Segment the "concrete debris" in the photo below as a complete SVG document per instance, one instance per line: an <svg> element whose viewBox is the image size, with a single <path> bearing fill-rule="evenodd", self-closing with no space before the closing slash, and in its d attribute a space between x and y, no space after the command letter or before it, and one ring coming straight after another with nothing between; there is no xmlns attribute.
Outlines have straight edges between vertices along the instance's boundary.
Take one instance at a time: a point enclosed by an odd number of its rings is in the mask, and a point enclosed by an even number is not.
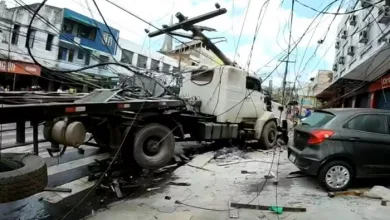
<svg viewBox="0 0 390 220"><path fill-rule="evenodd" d="M383 206L387 206L387 200L381 200L381 205Z"/></svg>
<svg viewBox="0 0 390 220"><path fill-rule="evenodd" d="M363 195L363 196L376 199L382 199L388 201L390 201L390 190L388 188L381 186L374 186L373 188L368 191L364 192Z"/></svg>
<svg viewBox="0 0 390 220"><path fill-rule="evenodd" d="M168 185L183 186L191 186L191 183L181 182L169 182Z"/></svg>
<svg viewBox="0 0 390 220"><path fill-rule="evenodd" d="M152 188L147 188L146 191L148 191L148 192L160 189L162 187L154 187Z"/></svg>
<svg viewBox="0 0 390 220"><path fill-rule="evenodd" d="M204 154L202 154L197 156L188 163L187 165L189 165L193 167L196 167L201 168L211 161L214 157L214 156L213 152L208 152Z"/></svg>
<svg viewBox="0 0 390 220"><path fill-rule="evenodd" d="M241 170L241 174L256 174L256 172L252 171L252 172L245 170Z"/></svg>
<svg viewBox="0 0 390 220"><path fill-rule="evenodd" d="M269 180L270 179L276 178L275 177L275 176L271 171L270 173L264 176L264 178Z"/></svg>
<svg viewBox="0 0 390 220"><path fill-rule="evenodd" d="M247 160L243 159L245 160L240 160L228 162L217 163L218 166L224 166L236 164L242 163L255 162L266 163L270 163L272 162L257 160L249 159Z"/></svg>
<svg viewBox="0 0 390 220"><path fill-rule="evenodd" d="M165 196L165 200L171 200L171 197L169 196Z"/></svg>
<svg viewBox="0 0 390 220"><path fill-rule="evenodd" d="M365 192L361 190L348 190L346 191L332 192L328 192L328 197L332 198L336 196L350 196L348 195L356 196L360 196Z"/></svg>
<svg viewBox="0 0 390 220"><path fill-rule="evenodd" d="M214 157L215 160L227 160L231 161L243 159L250 159L250 157L246 155L246 153L236 147L232 148L227 148L225 147L215 152Z"/></svg>
<svg viewBox="0 0 390 220"><path fill-rule="evenodd" d="M190 167L191 167L202 170L210 172L214 172L214 171L200 167L195 166L188 164L186 164Z"/></svg>

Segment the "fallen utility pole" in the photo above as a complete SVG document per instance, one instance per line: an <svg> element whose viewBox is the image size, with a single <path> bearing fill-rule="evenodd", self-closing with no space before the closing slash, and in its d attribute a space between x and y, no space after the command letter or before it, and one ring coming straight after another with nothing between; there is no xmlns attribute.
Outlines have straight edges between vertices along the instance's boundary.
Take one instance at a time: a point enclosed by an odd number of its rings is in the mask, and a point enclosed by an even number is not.
<svg viewBox="0 0 390 220"><path fill-rule="evenodd" d="M213 31L215 30L206 27L200 26L195 25L195 24L209 19L226 13L228 11L224 8L220 8L220 4L215 4L217 10L201 15L195 17L190 19L179 12L175 15L179 22L170 26L166 26L164 25L163 29L152 32L148 34L149 37L153 37L161 35L166 33L167 34L185 37L195 40L200 40L206 48L210 50L226 65L230 65L235 66L233 62L206 36L204 35L202 31ZM173 32L180 29L187 31L191 31L193 35L188 35L183 33Z"/></svg>

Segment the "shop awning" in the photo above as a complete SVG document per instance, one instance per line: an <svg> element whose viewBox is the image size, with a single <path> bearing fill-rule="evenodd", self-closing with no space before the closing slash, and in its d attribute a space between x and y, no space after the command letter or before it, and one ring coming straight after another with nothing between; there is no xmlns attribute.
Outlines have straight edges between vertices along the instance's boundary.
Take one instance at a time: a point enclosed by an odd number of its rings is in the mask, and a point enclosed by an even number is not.
<svg viewBox="0 0 390 220"><path fill-rule="evenodd" d="M66 18L83 24L87 26L98 28L96 25L95 21L91 19L80 14L79 14L67 9L65 9L64 12L64 18Z"/></svg>
<svg viewBox="0 0 390 220"><path fill-rule="evenodd" d="M41 68L37 65L31 63L27 63L15 61L12 61L0 60L0 72L10 73L19 74L36 76L40 76L41 74Z"/></svg>

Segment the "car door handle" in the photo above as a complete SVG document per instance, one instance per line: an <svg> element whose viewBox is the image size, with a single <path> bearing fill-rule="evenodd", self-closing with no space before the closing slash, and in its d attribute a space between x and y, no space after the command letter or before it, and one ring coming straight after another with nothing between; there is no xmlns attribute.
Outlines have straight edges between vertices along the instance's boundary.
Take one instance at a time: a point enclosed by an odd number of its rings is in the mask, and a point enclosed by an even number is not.
<svg viewBox="0 0 390 220"><path fill-rule="evenodd" d="M352 137L348 139L350 140L348 141L357 141L361 139L357 137Z"/></svg>

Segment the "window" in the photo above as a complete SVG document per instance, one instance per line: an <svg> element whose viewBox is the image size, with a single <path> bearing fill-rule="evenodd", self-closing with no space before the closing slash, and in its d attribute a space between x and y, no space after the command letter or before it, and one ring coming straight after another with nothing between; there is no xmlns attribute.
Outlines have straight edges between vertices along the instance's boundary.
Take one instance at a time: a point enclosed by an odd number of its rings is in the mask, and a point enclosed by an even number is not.
<svg viewBox="0 0 390 220"><path fill-rule="evenodd" d="M26 41L25 46L28 47L33 48L34 42L35 40L36 30L31 30L30 33L30 37L28 42L27 43L27 38L26 36Z"/></svg>
<svg viewBox="0 0 390 220"><path fill-rule="evenodd" d="M302 119L302 125L306 126L315 127L320 127L324 125L329 122L329 121L335 117L334 115L328 112L315 111L317 112L313 112L309 117Z"/></svg>
<svg viewBox="0 0 390 220"><path fill-rule="evenodd" d="M109 61L109 57L107 56L100 55L99 58L99 63L107 63ZM100 69L106 69L107 67L107 65L103 65L105 66L99 66Z"/></svg>
<svg viewBox="0 0 390 220"><path fill-rule="evenodd" d="M134 53L131 51L127 51L129 50L122 49L122 54L120 63L121 62L129 64L132 64L132 61Z"/></svg>
<svg viewBox="0 0 390 220"><path fill-rule="evenodd" d="M247 76L246 79L246 89L258 91L261 91L261 84L260 80L254 77Z"/></svg>
<svg viewBox="0 0 390 220"><path fill-rule="evenodd" d="M51 51L53 41L54 37L54 35L50 34L48 34L46 42L46 50Z"/></svg>
<svg viewBox="0 0 390 220"><path fill-rule="evenodd" d="M162 70L163 72L168 73L170 70L170 65L169 65L165 63L163 63Z"/></svg>
<svg viewBox="0 0 390 220"><path fill-rule="evenodd" d="M200 85L205 85L211 82L213 78L214 72L214 70L210 70L204 71L205 70L200 70L198 71L193 71L191 74L191 81L201 82L205 82Z"/></svg>
<svg viewBox="0 0 390 220"><path fill-rule="evenodd" d="M80 24L78 24L78 27L77 36L82 38L86 38L90 40L95 40L96 36L96 28L90 27Z"/></svg>
<svg viewBox="0 0 390 220"><path fill-rule="evenodd" d="M173 72L174 73L178 73L180 71L178 67L173 67L172 73Z"/></svg>
<svg viewBox="0 0 390 220"><path fill-rule="evenodd" d="M384 134L388 134L387 123L386 116L384 115L360 115L352 119L347 123L344 125L344 129L345 128L362 131L374 133Z"/></svg>
<svg viewBox="0 0 390 220"><path fill-rule="evenodd" d="M58 60L66 60L67 54L67 48L61 47L59 47L58 56Z"/></svg>
<svg viewBox="0 0 390 220"><path fill-rule="evenodd" d="M77 60L78 59L82 59L80 60L84 59L84 52L82 50L78 50Z"/></svg>
<svg viewBox="0 0 390 220"><path fill-rule="evenodd" d="M103 44L104 44L110 47L111 45L112 47L112 43L113 39L111 35L110 34L110 33L105 32L102 34L103 38L102 36L103 40Z"/></svg>
<svg viewBox="0 0 390 220"><path fill-rule="evenodd" d="M147 57L144 56L139 54L138 57L137 63L137 67L144 68L148 67L147 66Z"/></svg>
<svg viewBox="0 0 390 220"><path fill-rule="evenodd" d="M18 25L14 25L13 31L12 34L11 43L13 44L17 44L18 42L19 34L20 30L20 26Z"/></svg>
<svg viewBox="0 0 390 220"><path fill-rule="evenodd" d="M68 61L71 62L73 62L74 54L75 53L74 49L69 49Z"/></svg>
<svg viewBox="0 0 390 220"><path fill-rule="evenodd" d="M157 70L158 72L159 68L160 61L153 59L152 58L151 65L150 69L153 70Z"/></svg>
<svg viewBox="0 0 390 220"><path fill-rule="evenodd" d="M87 51L85 54L85 65L89 65L90 63L90 58L91 52L92 51L88 50Z"/></svg>

